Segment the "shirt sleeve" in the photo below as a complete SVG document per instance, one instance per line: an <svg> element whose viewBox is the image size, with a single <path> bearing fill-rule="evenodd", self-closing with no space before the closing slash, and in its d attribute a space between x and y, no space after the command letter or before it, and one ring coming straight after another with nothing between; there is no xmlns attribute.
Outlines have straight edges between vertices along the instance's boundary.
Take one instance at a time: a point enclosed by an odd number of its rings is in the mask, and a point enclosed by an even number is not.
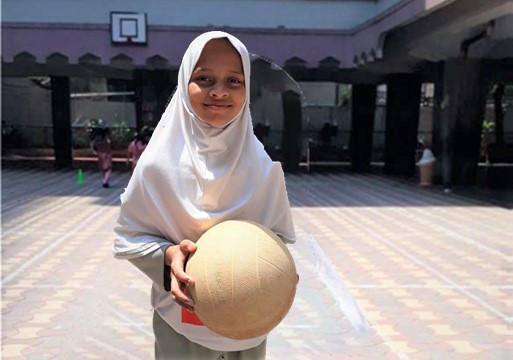
<svg viewBox="0 0 513 360"><path fill-rule="evenodd" d="M165 265L164 256L167 246L158 249L144 256L130 259L127 260L134 265L154 282L165 289L166 291L170 291L170 284L171 280L170 275L170 267Z"/></svg>

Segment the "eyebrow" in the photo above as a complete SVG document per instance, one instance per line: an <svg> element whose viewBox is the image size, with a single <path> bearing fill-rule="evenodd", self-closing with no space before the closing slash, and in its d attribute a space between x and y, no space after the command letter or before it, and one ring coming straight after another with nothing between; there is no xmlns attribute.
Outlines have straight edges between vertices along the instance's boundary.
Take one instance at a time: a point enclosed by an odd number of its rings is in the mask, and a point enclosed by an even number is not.
<svg viewBox="0 0 513 360"><path fill-rule="evenodd" d="M215 69L210 68L200 67L196 67L193 71L193 72L200 71L212 71ZM240 71L235 70L231 70L228 72L241 75L244 75L244 73Z"/></svg>

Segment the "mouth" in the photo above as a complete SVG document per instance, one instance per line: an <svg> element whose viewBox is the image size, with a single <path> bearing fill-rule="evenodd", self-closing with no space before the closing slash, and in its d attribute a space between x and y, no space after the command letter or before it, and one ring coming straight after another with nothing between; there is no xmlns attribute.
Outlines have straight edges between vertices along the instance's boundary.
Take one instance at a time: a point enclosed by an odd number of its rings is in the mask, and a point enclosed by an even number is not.
<svg viewBox="0 0 513 360"><path fill-rule="evenodd" d="M225 104L205 104L205 105L209 110L216 111L223 111L228 109L232 106L231 105Z"/></svg>

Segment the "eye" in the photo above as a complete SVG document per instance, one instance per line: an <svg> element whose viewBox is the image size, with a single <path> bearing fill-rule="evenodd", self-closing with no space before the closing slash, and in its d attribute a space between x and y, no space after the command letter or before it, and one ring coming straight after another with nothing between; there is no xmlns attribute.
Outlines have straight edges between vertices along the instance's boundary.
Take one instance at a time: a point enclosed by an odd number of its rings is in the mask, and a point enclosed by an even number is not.
<svg viewBox="0 0 513 360"><path fill-rule="evenodd" d="M205 83L211 82L212 80L211 78L205 75L201 75L196 78L196 82L197 81Z"/></svg>
<svg viewBox="0 0 513 360"><path fill-rule="evenodd" d="M239 78L229 78L228 80L228 84L230 84L230 85L235 87L240 86L244 85L243 84L243 81L238 79Z"/></svg>

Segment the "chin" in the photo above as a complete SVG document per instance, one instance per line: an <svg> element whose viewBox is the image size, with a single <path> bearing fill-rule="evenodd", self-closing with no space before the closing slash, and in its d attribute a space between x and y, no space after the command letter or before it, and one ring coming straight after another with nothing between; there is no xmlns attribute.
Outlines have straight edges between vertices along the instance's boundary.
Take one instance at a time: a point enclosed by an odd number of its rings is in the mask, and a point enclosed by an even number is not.
<svg viewBox="0 0 513 360"><path fill-rule="evenodd" d="M208 118L204 121L213 126L219 127L222 127L229 123L231 119L231 118L227 120L228 119L214 119L210 118L209 120Z"/></svg>
<svg viewBox="0 0 513 360"><path fill-rule="evenodd" d="M217 127L222 127L226 126L229 122L230 121L214 121L209 123L212 124L210 125Z"/></svg>

